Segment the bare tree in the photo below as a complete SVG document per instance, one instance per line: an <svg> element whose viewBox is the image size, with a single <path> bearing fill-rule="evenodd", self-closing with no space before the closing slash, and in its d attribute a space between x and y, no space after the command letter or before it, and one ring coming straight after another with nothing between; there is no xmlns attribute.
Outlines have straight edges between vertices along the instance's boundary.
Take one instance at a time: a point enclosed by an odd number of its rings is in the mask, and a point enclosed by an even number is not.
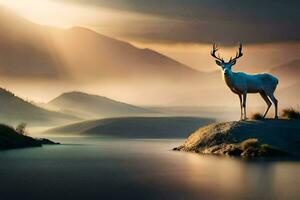
<svg viewBox="0 0 300 200"><path fill-rule="evenodd" d="M15 130L17 130L15 131L22 135L26 135L26 128L27 124L23 122L18 125L17 126Z"/></svg>

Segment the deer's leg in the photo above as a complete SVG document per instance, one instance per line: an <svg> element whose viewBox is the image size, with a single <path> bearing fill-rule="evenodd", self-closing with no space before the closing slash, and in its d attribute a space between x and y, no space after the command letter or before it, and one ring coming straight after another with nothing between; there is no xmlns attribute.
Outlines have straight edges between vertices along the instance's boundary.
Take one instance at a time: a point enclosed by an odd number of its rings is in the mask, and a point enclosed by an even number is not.
<svg viewBox="0 0 300 200"><path fill-rule="evenodd" d="M264 92L260 92L261 97L263 98L267 105L267 109L263 117L264 119L267 114L272 104L268 97Z"/></svg>
<svg viewBox="0 0 300 200"><path fill-rule="evenodd" d="M267 96L269 96L271 100L274 104L275 108L275 119L278 119L278 101L274 96L274 94L270 94Z"/></svg>
<svg viewBox="0 0 300 200"><path fill-rule="evenodd" d="M240 94L238 94L240 102L240 112L241 110L240 116L240 120L243 120L243 108L242 99L242 95Z"/></svg>
<svg viewBox="0 0 300 200"><path fill-rule="evenodd" d="M247 118L246 109L246 103L247 93L245 93L242 95L243 99L242 105L244 109L244 120L248 119Z"/></svg>

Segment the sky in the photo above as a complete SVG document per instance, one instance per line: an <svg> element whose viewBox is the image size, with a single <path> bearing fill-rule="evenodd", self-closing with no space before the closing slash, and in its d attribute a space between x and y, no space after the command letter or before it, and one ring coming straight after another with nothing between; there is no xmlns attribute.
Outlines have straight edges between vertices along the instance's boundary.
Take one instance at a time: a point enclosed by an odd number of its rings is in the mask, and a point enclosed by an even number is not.
<svg viewBox="0 0 300 200"><path fill-rule="evenodd" d="M82 20L80 23L85 23L96 28L103 29L103 20L109 21L111 29L119 32L119 37L126 37L133 40L152 42L177 43L210 43L213 41L221 41L225 44L230 45L234 44L239 40L249 43L280 42L285 41L298 41L300 37L299 19L300 15L298 11L300 5L299 1L290 0L287 4L286 1L276 1L267 0L263 1L253 0L242 1L228 0L146 0L56 0L50 1L44 0L36 1L28 0L34 2L32 5L39 5L39 12L46 12L42 8L44 3L50 5L46 7L48 12L52 12L50 6L57 12L57 10L64 10L75 11L73 14L69 12L65 13L66 20L60 19L61 23L78 23L79 15ZM123 26L118 25L118 21L122 22ZM77 9L82 8L80 13ZM30 12L35 13L32 9ZM95 19L91 20L94 15ZM49 18L53 18L52 14Z"/></svg>
<svg viewBox="0 0 300 200"><path fill-rule="evenodd" d="M263 1L253 0L249 1L221 0L153 0L149 1L137 0L118 0L106 1L102 0L94 1L73 0L64 2L80 3L83 5L92 5L116 10L155 16L160 20L158 24L154 19L148 24L143 23L142 20L136 22L137 32L127 30L127 35L132 38L149 41L157 41L175 43L210 43L217 40L221 41L226 44L231 44L236 43L236 37L248 43L252 43L299 40L299 27L297 27L298 21L300 15L298 9L300 4L299 1L276 1L267 0ZM144 30L150 26L154 27L145 32ZM286 33L286 29L291 30Z"/></svg>
<svg viewBox="0 0 300 200"><path fill-rule="evenodd" d="M299 24L300 14L298 10L300 2L291 0L287 3L284 1L275 1L267 0L263 1L253 0L242 1L226 0L125 0L26 0L22 1L16 0L0 0L0 3L11 8L26 18L39 24L55 26L66 28L74 26L80 26L87 27L106 35L127 41L139 47L146 47L151 48L174 58L194 68L206 71L214 70L210 67L203 67L203 61L208 62L209 57L203 56L211 46L211 42L218 42L224 46L224 55L230 55L234 52L234 48L225 48L235 46L238 42L242 42L250 47L272 44L282 46L282 44L299 42L300 38L300 28ZM278 61L272 62L261 64L276 64Z"/></svg>

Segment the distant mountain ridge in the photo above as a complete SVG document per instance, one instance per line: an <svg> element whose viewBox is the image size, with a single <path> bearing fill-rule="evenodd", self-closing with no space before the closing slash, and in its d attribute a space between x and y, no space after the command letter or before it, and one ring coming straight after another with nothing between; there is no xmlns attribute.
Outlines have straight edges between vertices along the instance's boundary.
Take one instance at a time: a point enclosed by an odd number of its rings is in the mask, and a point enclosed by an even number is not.
<svg viewBox="0 0 300 200"><path fill-rule="evenodd" d="M111 99L102 96L89 94L77 91L70 92L64 93L55 98L46 104L47 107L61 111L66 112L89 119L96 118L123 116L141 115L146 114L155 113L154 111L140 107L121 102Z"/></svg>
<svg viewBox="0 0 300 200"><path fill-rule="evenodd" d="M62 113L47 110L32 104L16 96L12 93L0 87L0 119L1 123L5 123L14 125L18 123L23 122L27 123L30 125L46 126L63 124L73 122L80 120L81 118L70 115Z"/></svg>
<svg viewBox="0 0 300 200"><path fill-rule="evenodd" d="M75 27L68 29L61 29L39 25L31 22L15 14L11 11L0 7L0 72L8 76L39 78L37 76L44 78L55 79L67 78L88 81L95 78L98 80L105 79L117 79L121 78L130 80L131 79L155 78L162 77L167 80L176 80L185 76L194 76L199 72L181 63L159 53L149 49L140 49L126 42L111 38L86 28L80 27Z"/></svg>

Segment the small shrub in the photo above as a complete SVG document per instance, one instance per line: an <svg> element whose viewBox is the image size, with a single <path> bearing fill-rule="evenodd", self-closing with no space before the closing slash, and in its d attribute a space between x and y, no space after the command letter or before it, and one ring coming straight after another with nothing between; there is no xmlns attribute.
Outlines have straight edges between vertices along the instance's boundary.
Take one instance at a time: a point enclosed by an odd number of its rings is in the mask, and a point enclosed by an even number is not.
<svg viewBox="0 0 300 200"><path fill-rule="evenodd" d="M261 146L260 144L259 152L259 156L265 156L263 157L272 156L287 156L288 154L287 152L280 150L271 146L267 144L262 144Z"/></svg>
<svg viewBox="0 0 300 200"><path fill-rule="evenodd" d="M291 108L284 109L282 112L282 116L287 118L290 119L300 119L300 112L291 107Z"/></svg>
<svg viewBox="0 0 300 200"><path fill-rule="evenodd" d="M282 156L286 156L290 155L286 152L270 146L271 145L265 144L259 144L257 141L257 139L252 139L254 138L246 140L245 141L241 143L241 148L244 148L242 153L241 154L242 157L246 158L263 157Z"/></svg>
<svg viewBox="0 0 300 200"><path fill-rule="evenodd" d="M251 118L255 120L260 120L264 119L263 115L259 113L254 113Z"/></svg>
<svg viewBox="0 0 300 200"><path fill-rule="evenodd" d="M17 125L16 130L15 128L16 132L17 132L21 135L26 135L26 128L27 124L25 123L19 123L21 124Z"/></svg>
<svg viewBox="0 0 300 200"><path fill-rule="evenodd" d="M246 140L245 140L242 142L241 142L240 146L242 151L244 151L251 147L255 148L259 147L259 144L257 139L255 138L250 138Z"/></svg>

